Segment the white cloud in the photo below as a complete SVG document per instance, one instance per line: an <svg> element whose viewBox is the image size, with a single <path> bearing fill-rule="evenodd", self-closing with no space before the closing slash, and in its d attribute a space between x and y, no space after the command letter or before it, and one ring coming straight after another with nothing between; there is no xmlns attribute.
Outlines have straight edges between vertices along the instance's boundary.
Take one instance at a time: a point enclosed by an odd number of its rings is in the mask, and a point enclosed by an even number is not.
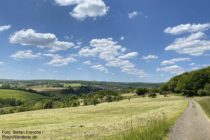
<svg viewBox="0 0 210 140"><path fill-rule="evenodd" d="M90 47L85 47L80 50L79 53L81 56L90 57L97 57L105 61L106 62L106 66L120 68L121 71L126 73L129 74L135 75L139 77L144 77L149 76L143 70L139 69L137 69L135 65L128 60L126 59L129 59L138 55L138 53L136 52L125 53L127 49L124 47L120 45L111 38L105 38L101 39L94 39L90 41Z"/></svg>
<svg viewBox="0 0 210 140"><path fill-rule="evenodd" d="M132 52L128 53L124 55L119 56L120 59L128 59L133 58L137 56L138 56L138 52Z"/></svg>
<svg viewBox="0 0 210 140"><path fill-rule="evenodd" d="M69 57L64 57L57 54L44 54L44 56L48 56L53 58L48 64L56 67L60 67L65 66L69 64L77 61L76 57L75 59L73 55L67 56Z"/></svg>
<svg viewBox="0 0 210 140"><path fill-rule="evenodd" d="M194 56L198 56L203 55L206 51L210 51L210 40L206 40L205 37L206 37L205 33L201 32L197 32L199 33L193 33L190 35L186 37L177 38L174 42L165 48L166 51L170 51L172 50L178 52L176 53L184 54L188 54Z"/></svg>
<svg viewBox="0 0 210 140"><path fill-rule="evenodd" d="M90 67L93 68L93 69L101 71L107 73L109 72L107 68L102 65L98 64L100 65L94 65Z"/></svg>
<svg viewBox="0 0 210 140"><path fill-rule="evenodd" d="M5 63L1 61L0 60L0 65L3 65Z"/></svg>
<svg viewBox="0 0 210 140"><path fill-rule="evenodd" d="M81 41L77 41L75 46L74 49L78 49L81 48L82 44L82 42Z"/></svg>
<svg viewBox="0 0 210 140"><path fill-rule="evenodd" d="M24 59L33 59L40 58L41 57L41 53L38 53L34 54L32 50L24 50L22 51L18 51L14 54L11 55L11 57L17 60Z"/></svg>
<svg viewBox="0 0 210 140"><path fill-rule="evenodd" d="M20 44L24 46L36 46L43 49L45 48L50 49L51 52L62 51L62 50L66 50L70 48L74 47L74 43L70 42L59 41L55 35L50 33L38 33L32 29L28 29L26 30L21 30L13 34L10 38L10 43L15 44Z"/></svg>
<svg viewBox="0 0 210 140"><path fill-rule="evenodd" d="M92 65L91 61L87 60L89 61L84 61L83 64L88 65Z"/></svg>
<svg viewBox="0 0 210 140"><path fill-rule="evenodd" d="M185 72L185 70L181 67L177 65L171 65L173 66L168 66L160 68L157 69L157 71L169 73L174 74L180 74Z"/></svg>
<svg viewBox="0 0 210 140"><path fill-rule="evenodd" d="M87 18L88 17L94 18L106 15L109 9L108 5L107 7L103 0L55 0L56 3L61 6L67 6L76 5L70 13L71 16L79 20L83 20Z"/></svg>
<svg viewBox="0 0 210 140"><path fill-rule="evenodd" d="M174 27L170 27L166 28L164 32L169 34L176 35L182 34L185 33L191 33L204 31L209 29L210 27L210 23L206 23L204 24L182 24Z"/></svg>
<svg viewBox="0 0 210 140"><path fill-rule="evenodd" d="M84 0L55 0L56 3L61 6L67 6L77 4L83 1Z"/></svg>
<svg viewBox="0 0 210 140"><path fill-rule="evenodd" d="M10 29L11 27L11 25L2 25L4 26L0 26L0 32L6 31Z"/></svg>
<svg viewBox="0 0 210 140"><path fill-rule="evenodd" d="M191 63L190 65L191 67L192 65L191 70L195 70L203 68L210 66L210 64L199 64Z"/></svg>
<svg viewBox="0 0 210 140"><path fill-rule="evenodd" d="M173 65L177 62L182 62L191 61L191 58L172 58L174 59L166 60L162 61L161 64L162 65Z"/></svg>
<svg viewBox="0 0 210 140"><path fill-rule="evenodd" d="M100 64L93 64L91 61L87 60L88 61L84 61L83 64L90 66L91 66L91 68L105 73L109 73L109 70L104 66Z"/></svg>
<svg viewBox="0 0 210 140"><path fill-rule="evenodd" d="M106 66L120 68L122 72L124 72L128 74L135 75L139 77L146 77L150 76L148 74L143 71L145 70L137 69L135 66L135 65L128 60L124 60L117 58L116 58L109 60L106 64Z"/></svg>
<svg viewBox="0 0 210 140"><path fill-rule="evenodd" d="M197 65L195 63L191 63L188 65L192 66Z"/></svg>
<svg viewBox="0 0 210 140"><path fill-rule="evenodd" d="M114 42L112 38L106 38L108 39L103 38L105 39L92 39L90 42L90 46L92 47L86 47L82 48L79 52L80 55L88 57L88 56L97 57L97 56L102 59L107 60L114 58L117 56L118 56L122 53L123 49L123 47L122 46L117 44L117 42Z"/></svg>
<svg viewBox="0 0 210 140"><path fill-rule="evenodd" d="M128 12L128 17L131 19L136 17L137 16L141 14L140 12L134 11L129 13Z"/></svg>
<svg viewBox="0 0 210 140"><path fill-rule="evenodd" d="M155 55L149 54L151 55L143 56L143 60L149 61L154 60L159 58L157 57L159 56Z"/></svg>
<svg viewBox="0 0 210 140"><path fill-rule="evenodd" d="M126 38L123 36L121 36L120 39L122 41Z"/></svg>

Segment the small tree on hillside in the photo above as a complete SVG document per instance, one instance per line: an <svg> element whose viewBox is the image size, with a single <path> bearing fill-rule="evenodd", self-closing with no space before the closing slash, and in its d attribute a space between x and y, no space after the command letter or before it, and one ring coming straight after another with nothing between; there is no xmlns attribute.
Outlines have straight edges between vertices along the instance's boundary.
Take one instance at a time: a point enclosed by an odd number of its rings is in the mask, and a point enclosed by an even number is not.
<svg viewBox="0 0 210 140"><path fill-rule="evenodd" d="M136 90L136 94L141 96L146 94L148 91L146 88L139 88Z"/></svg>

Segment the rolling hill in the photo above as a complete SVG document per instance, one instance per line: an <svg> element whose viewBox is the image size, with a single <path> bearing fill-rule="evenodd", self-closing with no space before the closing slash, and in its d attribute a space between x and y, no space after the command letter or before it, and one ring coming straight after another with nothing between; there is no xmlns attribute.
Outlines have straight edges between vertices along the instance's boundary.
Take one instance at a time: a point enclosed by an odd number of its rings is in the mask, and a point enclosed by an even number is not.
<svg viewBox="0 0 210 140"><path fill-rule="evenodd" d="M161 86L161 90L164 91L169 91L177 93L182 93L185 95L191 96L196 95L210 95L210 67L206 67L208 68L199 69L201 70L196 70L191 72L187 72L180 75L174 77L168 82Z"/></svg>

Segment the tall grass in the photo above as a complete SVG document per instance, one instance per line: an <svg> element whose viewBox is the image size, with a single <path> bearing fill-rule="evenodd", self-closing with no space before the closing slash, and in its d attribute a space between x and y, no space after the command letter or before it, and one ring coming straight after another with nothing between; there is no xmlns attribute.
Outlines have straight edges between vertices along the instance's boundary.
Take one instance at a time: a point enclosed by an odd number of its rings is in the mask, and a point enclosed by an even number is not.
<svg viewBox="0 0 210 140"><path fill-rule="evenodd" d="M164 116L158 117L156 115L155 119L154 117L149 118L144 120L144 124L140 125L141 126L134 127L131 119L130 126L130 128L129 128L125 131L120 134L116 134L115 136L108 137L104 140L162 140L166 138L170 128L171 128L175 121L177 117L169 120L163 115ZM127 127L129 127L128 125L127 125L126 123ZM142 120L141 121L142 123Z"/></svg>
<svg viewBox="0 0 210 140"><path fill-rule="evenodd" d="M198 101L198 102L201 106L207 115L210 117L210 98L203 98L196 101Z"/></svg>

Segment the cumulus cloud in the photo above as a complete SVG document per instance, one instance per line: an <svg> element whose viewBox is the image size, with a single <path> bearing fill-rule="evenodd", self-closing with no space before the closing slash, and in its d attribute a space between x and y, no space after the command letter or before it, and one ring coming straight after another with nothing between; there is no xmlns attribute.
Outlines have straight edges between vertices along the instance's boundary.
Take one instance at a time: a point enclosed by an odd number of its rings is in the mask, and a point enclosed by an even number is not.
<svg viewBox="0 0 210 140"><path fill-rule="evenodd" d="M164 32L169 34L176 35L187 33L192 33L196 32L205 31L209 29L210 27L210 23L206 23L204 24L182 24L174 27L170 27L166 28Z"/></svg>
<svg viewBox="0 0 210 140"><path fill-rule="evenodd" d="M88 60L89 61L84 61L83 64L88 65L92 65L92 62Z"/></svg>
<svg viewBox="0 0 210 140"><path fill-rule="evenodd" d="M110 60L106 63L106 66L120 68L122 72L124 72L128 74L135 75L139 77L147 77L150 76L146 73L145 72L145 71L141 69L137 69L135 65L128 60L125 60L117 58L114 58Z"/></svg>
<svg viewBox="0 0 210 140"><path fill-rule="evenodd" d="M60 67L65 66L69 64L77 61L77 60L73 55L67 56L69 57L64 57L57 54L44 54L42 55L54 58L47 64L57 67Z"/></svg>
<svg viewBox="0 0 210 140"><path fill-rule="evenodd" d="M169 66L158 68L157 71L169 73L174 74L180 74L185 72L185 70L181 67L177 65L171 65L173 66Z"/></svg>
<svg viewBox="0 0 210 140"><path fill-rule="evenodd" d="M92 65L91 68L92 68L99 71L106 73L108 73L109 72L107 68L102 65L98 64L100 65Z"/></svg>
<svg viewBox="0 0 210 140"><path fill-rule="evenodd" d="M103 39L92 39L90 42L90 46L92 47L86 47L82 48L79 52L80 55L88 57L89 56L96 57L96 56L102 59L107 60L114 58L120 55L124 50L124 48L120 45L116 44L118 43L112 40L114 39L110 38L105 38Z"/></svg>
<svg viewBox="0 0 210 140"><path fill-rule="evenodd" d="M57 4L61 6L70 6L75 5L75 6L71 12L69 14L73 17L79 20L83 20L87 18L87 17L94 18L106 15L109 9L108 5L107 7L103 0L55 0L56 4Z"/></svg>
<svg viewBox="0 0 210 140"><path fill-rule="evenodd" d="M109 73L109 70L104 66L100 64L93 64L91 61L87 60L88 61L84 61L83 64L90 66L91 68L105 73Z"/></svg>
<svg viewBox="0 0 210 140"><path fill-rule="evenodd" d="M6 31L10 29L11 27L11 25L3 25L1 26L0 27L0 32Z"/></svg>
<svg viewBox="0 0 210 140"><path fill-rule="evenodd" d="M172 58L174 59L166 60L162 61L161 64L162 65L173 65L178 62L182 62L191 61L191 58Z"/></svg>
<svg viewBox="0 0 210 140"><path fill-rule="evenodd" d="M80 50L79 53L81 56L90 57L97 57L105 61L106 62L106 66L120 68L121 71L126 73L129 74L135 75L139 77L144 77L148 76L143 70L139 69L137 69L135 65L128 60L138 55L138 53L136 52L131 52L125 53L127 49L124 47L118 44L119 43L112 40L114 39L110 38L105 38L101 39L92 39L90 42L90 47L85 47Z"/></svg>
<svg viewBox="0 0 210 140"><path fill-rule="evenodd" d="M190 35L186 37L177 38L174 42L165 48L166 51L170 51L172 50L177 52L181 54L188 54L194 56L198 56L203 55L206 51L210 51L210 40L205 39L206 37L205 33L201 32L197 32L199 33L193 33Z"/></svg>
<svg viewBox="0 0 210 140"><path fill-rule="evenodd" d="M128 13L128 17L131 19L136 17L137 16L141 14L141 13L137 11L133 11L133 12Z"/></svg>
<svg viewBox="0 0 210 140"><path fill-rule="evenodd" d="M183 36L175 39L176 40L164 49L167 51L175 51L178 53L183 54L187 54L193 56L198 56L203 55L207 52L210 51L210 41L207 36L204 32L210 28L210 23L206 23L204 24L183 24L173 27L167 27L169 28L165 29L165 33L168 33L174 35L179 35L184 33L188 33L191 34L187 36Z"/></svg>
<svg viewBox="0 0 210 140"><path fill-rule="evenodd" d="M21 30L17 32L16 32L9 38L10 43L15 44L20 44L24 46L37 46L38 48L45 49L45 48L50 49L51 52L55 52L69 49L70 48L74 47L74 43L71 42L59 41L55 35L50 33L38 33L32 29L29 29L25 30Z"/></svg>
<svg viewBox="0 0 210 140"><path fill-rule="evenodd" d="M138 56L138 52L131 52L129 53L128 53L124 55L119 56L120 59L130 59L135 57Z"/></svg>
<svg viewBox="0 0 210 140"><path fill-rule="evenodd" d="M24 50L22 51L18 51L14 54L11 55L11 57L17 60L24 59L33 59L40 58L41 57L41 53L38 53L34 54L32 50Z"/></svg>
<svg viewBox="0 0 210 140"><path fill-rule="evenodd" d="M149 54L151 55L143 56L143 60L149 61L154 60L159 58L157 57L159 56L155 55Z"/></svg>

